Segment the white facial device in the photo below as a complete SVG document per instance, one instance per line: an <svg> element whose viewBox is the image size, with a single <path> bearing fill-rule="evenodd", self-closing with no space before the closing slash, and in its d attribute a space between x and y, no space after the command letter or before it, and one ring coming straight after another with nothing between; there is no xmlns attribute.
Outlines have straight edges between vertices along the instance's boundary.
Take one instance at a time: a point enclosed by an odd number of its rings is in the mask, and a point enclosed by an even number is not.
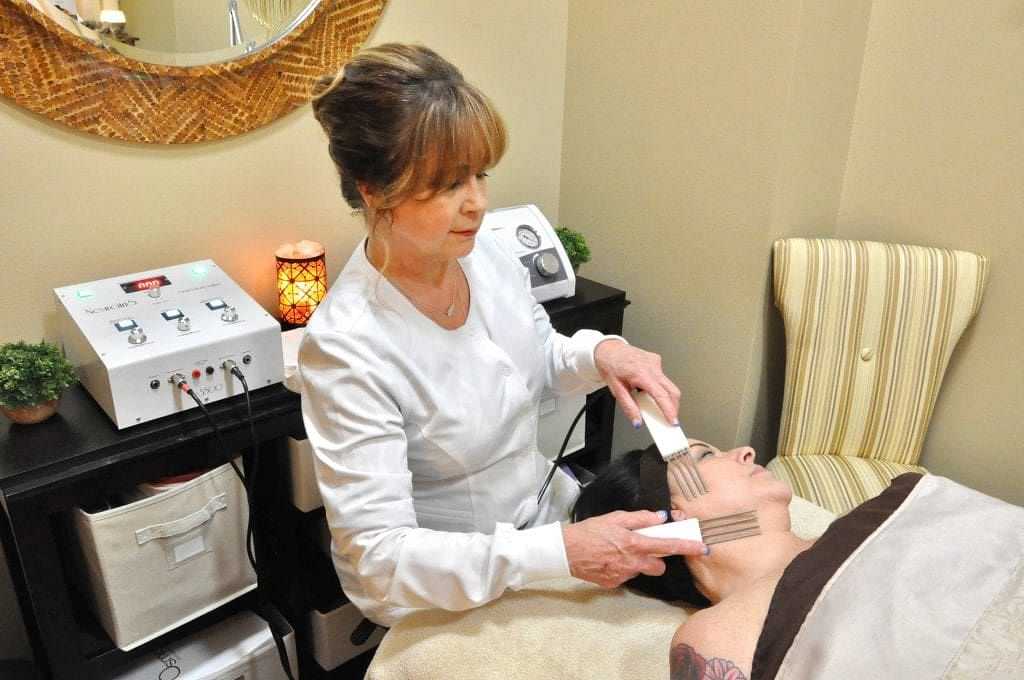
<svg viewBox="0 0 1024 680"><path fill-rule="evenodd" d="M196 407L195 402L170 382L173 376L183 376L205 404L242 393L243 387L224 365L232 360L243 373L251 390L283 381L283 366L280 324L211 260L206 260L54 289L62 338L68 359L75 365L82 384L120 429Z"/></svg>
<svg viewBox="0 0 1024 680"><path fill-rule="evenodd" d="M529 204L493 210L486 213L481 228L493 230L501 244L525 266L530 274L533 295L538 302L574 295L576 279L568 257L554 229L536 205Z"/></svg>

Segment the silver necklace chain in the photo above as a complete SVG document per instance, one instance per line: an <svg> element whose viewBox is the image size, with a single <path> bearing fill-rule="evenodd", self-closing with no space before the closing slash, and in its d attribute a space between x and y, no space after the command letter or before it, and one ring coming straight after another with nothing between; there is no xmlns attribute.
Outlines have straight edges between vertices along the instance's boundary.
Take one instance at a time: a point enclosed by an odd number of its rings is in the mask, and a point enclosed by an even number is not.
<svg viewBox="0 0 1024 680"><path fill-rule="evenodd" d="M451 319L455 314L459 300L459 291L461 287L461 281L457 278L452 292L451 301L444 310L436 310L431 309L420 300L417 300L416 296L408 293L408 281L405 287L400 285L398 286L415 305L430 315L442 315L446 318ZM459 274L461 279L462 272L460 268ZM418 283L415 285L423 285Z"/></svg>

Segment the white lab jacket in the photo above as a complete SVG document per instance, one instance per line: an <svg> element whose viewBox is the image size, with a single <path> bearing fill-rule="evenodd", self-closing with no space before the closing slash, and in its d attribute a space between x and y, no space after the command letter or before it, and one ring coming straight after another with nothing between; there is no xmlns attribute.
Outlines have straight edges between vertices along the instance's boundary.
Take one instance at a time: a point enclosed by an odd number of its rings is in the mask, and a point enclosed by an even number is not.
<svg viewBox="0 0 1024 680"><path fill-rule="evenodd" d="M331 534L334 563L346 595L371 620L388 627L413 610L423 608L468 609L496 598L507 589L569 574L560 524L579 492L573 480L558 471L540 509L535 499L550 464L536 447L540 396L546 387L561 393L585 393L603 386L592 357L597 343L608 338L595 331L579 331L570 339L553 331L544 308L531 298L527 270L500 246L489 232L480 231L474 250L460 261L471 288L471 308L464 326L447 331L428 319L371 266L360 243L309 324L299 352L305 428L315 455L317 477ZM513 529L526 521L526 530Z"/></svg>

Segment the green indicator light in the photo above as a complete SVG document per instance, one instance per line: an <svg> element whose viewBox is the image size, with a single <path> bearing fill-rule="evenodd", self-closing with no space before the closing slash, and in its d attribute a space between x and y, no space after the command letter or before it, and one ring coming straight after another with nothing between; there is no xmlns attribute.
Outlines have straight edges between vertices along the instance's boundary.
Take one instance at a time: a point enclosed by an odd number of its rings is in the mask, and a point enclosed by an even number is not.
<svg viewBox="0 0 1024 680"><path fill-rule="evenodd" d="M76 292L77 297L81 299L89 299L95 296L92 290L86 289L81 289Z"/></svg>

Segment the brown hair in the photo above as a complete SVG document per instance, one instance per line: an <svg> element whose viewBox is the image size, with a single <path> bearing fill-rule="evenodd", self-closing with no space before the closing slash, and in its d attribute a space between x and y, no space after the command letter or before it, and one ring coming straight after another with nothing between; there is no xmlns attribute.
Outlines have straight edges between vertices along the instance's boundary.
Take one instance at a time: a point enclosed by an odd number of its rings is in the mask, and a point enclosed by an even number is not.
<svg viewBox="0 0 1024 680"><path fill-rule="evenodd" d="M339 173L343 197L351 207L364 210L371 231L380 216L409 197L425 190L436 192L463 178L494 166L504 154L507 141L505 124L487 97L464 79L458 68L424 46L390 43L359 52L337 76L321 78L313 104L314 114L328 136L329 151ZM364 183L379 200L378 205L366 206L357 184Z"/></svg>

